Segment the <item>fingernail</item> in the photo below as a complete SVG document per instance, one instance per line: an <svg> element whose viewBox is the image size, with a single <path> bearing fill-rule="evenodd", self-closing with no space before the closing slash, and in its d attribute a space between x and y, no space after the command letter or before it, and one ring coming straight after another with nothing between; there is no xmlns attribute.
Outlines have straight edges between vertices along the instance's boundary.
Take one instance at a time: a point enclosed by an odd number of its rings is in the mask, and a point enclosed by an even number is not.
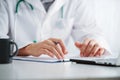
<svg viewBox="0 0 120 80"><path fill-rule="evenodd" d="M90 54L90 58L91 57L94 55Z"/></svg>
<svg viewBox="0 0 120 80"><path fill-rule="evenodd" d="M84 54L80 53L80 56L83 57L83 55Z"/></svg>
<svg viewBox="0 0 120 80"><path fill-rule="evenodd" d="M53 56L50 57L55 58L54 54Z"/></svg>
<svg viewBox="0 0 120 80"><path fill-rule="evenodd" d="M59 59L63 58L61 57L60 55Z"/></svg>
<svg viewBox="0 0 120 80"><path fill-rule="evenodd" d="M96 55L96 57L99 57L101 55Z"/></svg>
<svg viewBox="0 0 120 80"><path fill-rule="evenodd" d="M64 53L67 54L68 52L66 49Z"/></svg>
<svg viewBox="0 0 120 80"><path fill-rule="evenodd" d="M64 56L61 56L61 59L64 59Z"/></svg>
<svg viewBox="0 0 120 80"><path fill-rule="evenodd" d="M62 58L63 59L64 59L64 55L60 57Z"/></svg>

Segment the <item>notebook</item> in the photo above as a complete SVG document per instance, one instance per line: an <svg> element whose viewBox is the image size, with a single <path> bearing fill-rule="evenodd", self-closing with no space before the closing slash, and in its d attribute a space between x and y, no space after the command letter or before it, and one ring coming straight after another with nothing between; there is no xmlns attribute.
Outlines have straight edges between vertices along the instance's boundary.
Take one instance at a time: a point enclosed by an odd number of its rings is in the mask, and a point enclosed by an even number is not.
<svg viewBox="0 0 120 80"><path fill-rule="evenodd" d="M69 55L69 54L64 56L66 57L63 59L58 59L54 57L55 58L52 58L46 55L43 55L39 57L27 56L16 56L12 58L15 60L25 61L38 62L51 63L65 62L70 62L70 58L80 57L79 56L79 54L75 54Z"/></svg>
<svg viewBox="0 0 120 80"><path fill-rule="evenodd" d="M98 65L109 66L113 66L120 67L120 53L118 57L114 57L100 58L91 57L77 58L71 58L70 61L75 62L79 64L85 64Z"/></svg>

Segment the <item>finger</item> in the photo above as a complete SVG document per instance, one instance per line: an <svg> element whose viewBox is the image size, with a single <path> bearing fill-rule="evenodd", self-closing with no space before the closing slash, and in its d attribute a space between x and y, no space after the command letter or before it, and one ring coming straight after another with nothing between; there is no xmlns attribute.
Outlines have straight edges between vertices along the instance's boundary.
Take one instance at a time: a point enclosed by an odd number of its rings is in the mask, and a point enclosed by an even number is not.
<svg viewBox="0 0 120 80"><path fill-rule="evenodd" d="M45 49L44 48L41 52L53 58L54 56L49 50Z"/></svg>
<svg viewBox="0 0 120 80"><path fill-rule="evenodd" d="M90 41L90 39L86 38L88 39L85 39L82 45L81 50L81 55L85 56L85 50L87 47Z"/></svg>
<svg viewBox="0 0 120 80"><path fill-rule="evenodd" d="M58 58L56 59L63 59L63 57L57 52L55 48L51 48L53 52L54 53L56 54L54 55Z"/></svg>
<svg viewBox="0 0 120 80"><path fill-rule="evenodd" d="M95 44L89 55L90 57L94 57L94 56L97 52L99 49L100 48L98 44Z"/></svg>
<svg viewBox="0 0 120 80"><path fill-rule="evenodd" d="M82 44L78 41L76 41L75 44L76 47L81 51ZM80 56L83 57L83 56L80 51Z"/></svg>
<svg viewBox="0 0 120 80"><path fill-rule="evenodd" d="M91 51L95 44L95 41L93 40L91 40L88 44L84 52L85 53L84 56L87 57L89 56Z"/></svg>
<svg viewBox="0 0 120 80"><path fill-rule="evenodd" d="M60 45L64 54L68 53L67 52L67 50L62 40L60 39L52 38L48 39L54 42L58 42Z"/></svg>
<svg viewBox="0 0 120 80"><path fill-rule="evenodd" d="M75 44L76 47L80 49L81 49L82 45L79 41L76 41Z"/></svg>
<svg viewBox="0 0 120 80"><path fill-rule="evenodd" d="M64 58L64 53L63 53L59 44L55 44L50 40L46 40L46 44L47 44L55 48L57 52L61 55L62 58Z"/></svg>
<svg viewBox="0 0 120 80"><path fill-rule="evenodd" d="M46 44L44 44L43 47L48 50L55 55L58 59L62 59L62 58L58 52L57 52L55 48Z"/></svg>
<svg viewBox="0 0 120 80"><path fill-rule="evenodd" d="M80 56L83 57L85 56L81 53L83 52L80 52Z"/></svg>
<svg viewBox="0 0 120 80"><path fill-rule="evenodd" d="M56 45L56 48L55 46L56 51L60 54L63 59L65 54L62 52L60 45L58 45L60 44Z"/></svg>
<svg viewBox="0 0 120 80"><path fill-rule="evenodd" d="M94 56L98 56L97 57L102 55L104 53L105 49L104 48L100 48L96 53Z"/></svg>

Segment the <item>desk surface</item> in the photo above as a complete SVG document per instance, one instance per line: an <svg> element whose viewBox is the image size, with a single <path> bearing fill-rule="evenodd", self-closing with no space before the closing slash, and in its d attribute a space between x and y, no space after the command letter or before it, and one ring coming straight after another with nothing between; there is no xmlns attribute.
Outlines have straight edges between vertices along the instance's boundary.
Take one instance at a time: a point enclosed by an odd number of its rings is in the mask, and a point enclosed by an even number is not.
<svg viewBox="0 0 120 80"><path fill-rule="evenodd" d="M120 67L113 67L97 66L93 65L77 64L69 62L61 63L39 63L35 62L19 61L13 61L13 63L9 64L0 64L0 80L17 80L15 79L20 80L45 80L43 79L59 80L63 79L64 80L71 80L69 79L74 80L76 79L81 80L108 80L106 79L111 80L120 80Z"/></svg>

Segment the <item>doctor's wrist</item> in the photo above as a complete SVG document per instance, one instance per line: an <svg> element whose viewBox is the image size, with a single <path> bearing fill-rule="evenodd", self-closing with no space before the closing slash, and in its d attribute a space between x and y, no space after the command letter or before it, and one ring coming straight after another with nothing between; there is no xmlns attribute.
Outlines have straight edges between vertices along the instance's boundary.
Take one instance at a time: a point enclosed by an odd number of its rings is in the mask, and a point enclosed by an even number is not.
<svg viewBox="0 0 120 80"><path fill-rule="evenodd" d="M30 56L30 53L28 48L31 44L28 45L20 49L19 50L17 57L18 56Z"/></svg>

